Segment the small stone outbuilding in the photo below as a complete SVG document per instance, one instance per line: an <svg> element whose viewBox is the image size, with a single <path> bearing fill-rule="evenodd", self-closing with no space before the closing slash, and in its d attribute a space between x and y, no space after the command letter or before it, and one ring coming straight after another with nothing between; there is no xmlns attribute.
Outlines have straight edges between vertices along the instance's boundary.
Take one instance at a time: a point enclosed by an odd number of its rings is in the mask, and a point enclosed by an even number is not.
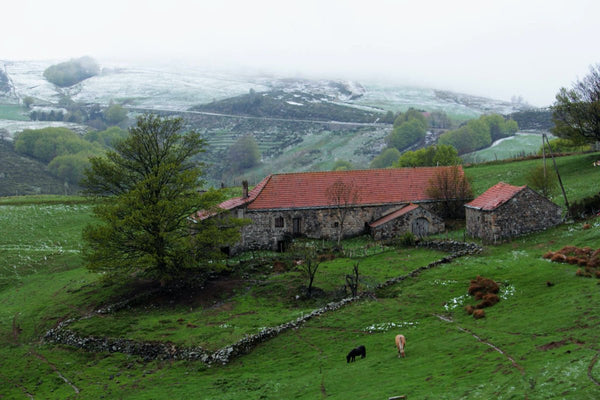
<svg viewBox="0 0 600 400"><path fill-rule="evenodd" d="M371 236L376 240L390 239L409 232L418 237L422 237L438 233L443 232L445 228L444 222L441 218L422 207L416 204L410 204L379 219L369 224L370 232Z"/></svg>
<svg viewBox="0 0 600 400"><path fill-rule="evenodd" d="M528 233L547 229L563 222L561 207L547 199L527 186L513 186L506 183L500 182L469 203L465 204L466 224L466 232L468 236L480 238L485 242L494 243L499 242Z"/></svg>

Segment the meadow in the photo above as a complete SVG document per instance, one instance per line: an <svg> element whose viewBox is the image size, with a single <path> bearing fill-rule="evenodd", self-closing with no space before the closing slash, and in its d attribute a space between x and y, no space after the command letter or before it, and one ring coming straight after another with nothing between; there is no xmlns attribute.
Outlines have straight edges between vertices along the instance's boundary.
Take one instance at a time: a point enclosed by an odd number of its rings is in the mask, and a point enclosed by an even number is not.
<svg viewBox="0 0 600 400"><path fill-rule="evenodd" d="M276 325L316 308L340 294L343 277L359 261L362 290L372 291L372 295L309 321L297 329L286 331L228 364L207 366L200 361L154 360L118 353L94 353L42 341L45 332L67 318L79 317L129 296L141 287L129 282L112 282L82 267L81 229L93 220L90 205L75 197L1 198L0 204L0 398L89 399L111 398L152 399L163 398L242 399L386 398L405 394L409 399L543 399L554 398L595 399L600 397L599 334L600 316L598 279L576 276L576 266L551 262L541 257L566 245L600 247L600 218L569 222L548 231L529 235L498 246L486 246L483 253L455 259L381 290L374 289L377 283L405 274L446 254L435 251L409 247L385 248L365 256L341 257L323 262L314 281L322 294L313 299L296 298L305 282L295 266L275 264L276 258L269 258L267 263L230 274L206 287L207 292L174 293L173 298L153 297L119 311L78 321L71 326L83 334L153 340L217 348L266 326ZM594 154L559 158L559 167L569 194L576 199L598 192L598 171L587 164ZM513 163L500 163L466 168L478 194L499 180L520 185L524 173L536 160ZM464 306L478 302L466 293L471 280L479 275L499 282L501 302L487 309L485 319L475 319L465 312ZM345 358L350 349L365 344L368 356L348 365ZM400 332L407 337L406 358L397 358L393 337ZM360 238L344 243L346 248L362 248L369 240Z"/></svg>
<svg viewBox="0 0 600 400"><path fill-rule="evenodd" d="M499 140L490 147L471 153L466 154L460 157L467 163L480 163L490 161L495 161L526 156L526 155L537 154L542 145L542 138L541 134L531 133L518 133L517 135ZM549 139L553 139L552 134Z"/></svg>

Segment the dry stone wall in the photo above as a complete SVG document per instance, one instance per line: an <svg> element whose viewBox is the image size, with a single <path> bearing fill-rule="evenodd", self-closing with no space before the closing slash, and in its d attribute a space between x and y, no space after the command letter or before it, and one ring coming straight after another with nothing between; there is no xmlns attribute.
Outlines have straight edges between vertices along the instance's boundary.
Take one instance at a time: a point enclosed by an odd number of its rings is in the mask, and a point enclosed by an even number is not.
<svg viewBox="0 0 600 400"><path fill-rule="evenodd" d="M273 338L291 329L297 329L303 324L311 319L341 308L348 304L364 298L371 297L372 293L364 292L355 297L348 297L336 302L329 303L323 307L315 310L296 319L274 327L268 327L253 335L249 335L230 345L216 351L211 352L199 346L193 347L178 346L168 342L150 342L136 341L128 339L90 336L82 336L71 330L67 329L70 324L78 320L116 311L129 305L132 300L140 300L137 298L125 301L97 310L93 313L77 319L75 318L63 321L45 334L44 341L48 343L56 343L71 346L93 352L116 352L134 355L138 356L147 361L157 359L183 360L200 361L208 365L219 364L226 364L236 357L250 353L257 345ZM451 261L458 257L479 252L483 249L476 244L451 241L422 241L418 245L452 253L448 256L417 269L408 274L394 278L376 286L377 289L392 285L419 274L423 271Z"/></svg>

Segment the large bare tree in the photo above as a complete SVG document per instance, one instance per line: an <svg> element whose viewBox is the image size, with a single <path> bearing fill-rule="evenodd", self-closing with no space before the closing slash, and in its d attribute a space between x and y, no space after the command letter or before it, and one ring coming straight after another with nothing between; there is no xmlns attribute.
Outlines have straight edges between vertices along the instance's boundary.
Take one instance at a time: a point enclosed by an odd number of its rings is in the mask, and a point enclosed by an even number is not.
<svg viewBox="0 0 600 400"><path fill-rule="evenodd" d="M337 221L337 245L340 246L344 231L344 224L352 206L356 205L360 200L360 198L357 185L353 181L345 182L339 179L327 188L326 194L332 208L334 217Z"/></svg>
<svg viewBox="0 0 600 400"><path fill-rule="evenodd" d="M465 202L473 198L473 194L470 184L463 171L459 166L452 166L450 167L440 168L439 172L432 177L426 190L427 195L434 199L441 201L443 205L445 216L452 218L459 217L462 211L463 206Z"/></svg>

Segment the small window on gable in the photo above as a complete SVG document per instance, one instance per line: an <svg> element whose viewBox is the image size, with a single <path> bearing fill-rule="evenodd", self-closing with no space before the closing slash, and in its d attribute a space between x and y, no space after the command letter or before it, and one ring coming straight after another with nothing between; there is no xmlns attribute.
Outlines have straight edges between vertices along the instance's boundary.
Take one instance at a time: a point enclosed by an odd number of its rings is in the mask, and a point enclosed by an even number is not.
<svg viewBox="0 0 600 400"><path fill-rule="evenodd" d="M337 221L333 223L333 227L338 228L339 226L339 221L338 223Z"/></svg>
<svg viewBox="0 0 600 400"><path fill-rule="evenodd" d="M284 226L284 221L283 217L280 216L275 218L275 222L274 223L276 228L283 228Z"/></svg>

